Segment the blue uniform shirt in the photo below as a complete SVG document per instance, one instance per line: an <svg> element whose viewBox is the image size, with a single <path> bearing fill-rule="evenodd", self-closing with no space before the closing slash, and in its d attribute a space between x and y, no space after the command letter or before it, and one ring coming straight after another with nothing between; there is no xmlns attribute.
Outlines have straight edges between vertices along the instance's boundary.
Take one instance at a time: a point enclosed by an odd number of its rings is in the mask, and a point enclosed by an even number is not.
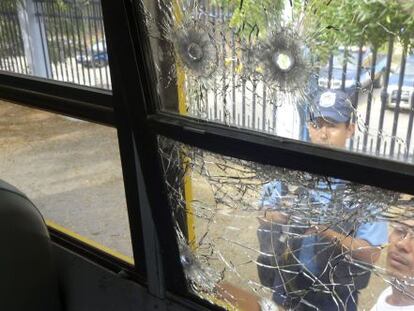
<svg viewBox="0 0 414 311"><path fill-rule="evenodd" d="M379 246L387 242L388 237L387 226L387 222L375 222L373 223L364 223L359 226L355 234L355 238L361 239L365 240L373 246ZM302 246L299 255L299 259L302 264L313 273L317 274L321 271L317 271L317 266L314 247L317 237L315 236L310 236L303 239ZM315 190L309 190L310 195L319 208L326 208L330 202L332 197L332 191L329 189L335 190L336 184L345 183L338 179L332 179L332 183L328 186L325 182L320 182L316 185ZM260 202L260 206L277 207L283 197L282 183L278 181L272 181L264 186Z"/></svg>

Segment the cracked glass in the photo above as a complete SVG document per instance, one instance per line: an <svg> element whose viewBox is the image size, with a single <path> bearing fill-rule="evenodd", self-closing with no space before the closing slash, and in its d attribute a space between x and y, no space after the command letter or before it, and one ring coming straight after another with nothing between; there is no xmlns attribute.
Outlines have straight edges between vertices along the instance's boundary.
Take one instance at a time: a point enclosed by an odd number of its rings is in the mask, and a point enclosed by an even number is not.
<svg viewBox="0 0 414 311"><path fill-rule="evenodd" d="M303 0L260 1L244 0L137 0L145 17L154 58L161 109L197 119L312 143L309 125L320 127L326 146L345 149L374 156L411 163L413 159L412 131L414 111L412 105L414 101L414 58L412 47L414 28L413 1ZM349 121L354 125L344 144L338 144L330 138L332 127ZM325 113L326 107L332 107L331 112Z"/></svg>
<svg viewBox="0 0 414 311"><path fill-rule="evenodd" d="M406 306L408 311L414 309L414 293L413 288L414 266L413 200L411 196L370 186L354 183L336 178L246 161L210 152L159 136L159 147L169 200L175 221L181 259L189 289L201 297L231 310L389 310L396 306Z"/></svg>
<svg viewBox="0 0 414 311"><path fill-rule="evenodd" d="M160 109L204 122L212 122L326 147L341 149L408 163L413 161L412 130L414 118L414 56L412 46L414 34L414 6L411 1L309 0L272 1L232 0L136 0L145 20L154 60ZM389 310L396 307L414 308L413 274L414 269L413 214L411 196L330 177L245 161L213 153L159 137L159 149L164 169L166 185L175 221L182 263L189 288L203 298L229 309L252 310Z"/></svg>

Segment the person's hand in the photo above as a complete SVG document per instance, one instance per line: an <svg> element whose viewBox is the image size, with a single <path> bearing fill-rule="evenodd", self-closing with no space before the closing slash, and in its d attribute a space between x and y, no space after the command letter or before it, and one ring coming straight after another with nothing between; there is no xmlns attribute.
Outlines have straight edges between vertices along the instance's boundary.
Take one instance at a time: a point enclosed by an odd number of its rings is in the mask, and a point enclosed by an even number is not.
<svg viewBox="0 0 414 311"><path fill-rule="evenodd" d="M308 235L314 235L322 233L327 230L327 227L322 225L313 225L305 231L305 234Z"/></svg>
<svg viewBox="0 0 414 311"><path fill-rule="evenodd" d="M287 215L279 211L269 210L265 210L264 217L266 220L271 221L275 223L281 224L285 224L288 222L288 218Z"/></svg>

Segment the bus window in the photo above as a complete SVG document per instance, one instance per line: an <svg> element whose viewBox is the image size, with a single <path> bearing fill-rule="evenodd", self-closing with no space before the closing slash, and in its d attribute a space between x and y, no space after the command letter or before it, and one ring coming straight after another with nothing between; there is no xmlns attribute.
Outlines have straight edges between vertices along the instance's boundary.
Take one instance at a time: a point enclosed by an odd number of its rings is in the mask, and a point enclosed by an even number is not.
<svg viewBox="0 0 414 311"><path fill-rule="evenodd" d="M123 179L119 154L116 130L108 127L1 101L0 112L1 169L1 179L16 186L29 197L41 212L49 226L68 234L126 261L132 263L132 250L126 206Z"/></svg>
<svg viewBox="0 0 414 311"><path fill-rule="evenodd" d="M190 289L202 298L226 307L244 310L265 310L264 305L282 306L287 310L356 310L356 307L369 310L377 301L378 295L391 284L397 288L401 285L408 290L412 273L411 267L413 258L404 250L397 250L391 245L395 225L411 230L406 221L412 219L412 202L408 196L378 188L354 183L335 178L245 161L195 148L160 136L160 151L166 176L173 176L166 185L177 222L177 234L183 267ZM398 266L404 259L405 269L398 274ZM180 216L184 213L187 217L184 225Z"/></svg>
<svg viewBox="0 0 414 311"><path fill-rule="evenodd" d="M337 20L330 17L340 14L331 7L344 6L345 12L367 10L367 14L377 9L376 4L369 5L340 3L331 6L316 2L311 5L304 2L294 4L284 1L262 3L226 1L160 1L155 4L151 1L141 1L143 5L157 73L162 110L224 125L256 131L264 134L313 143L310 139L309 123L318 118L324 119L333 127L338 123L351 123L351 133L345 143L340 145L328 139L325 147L338 148L378 157L413 163L412 106L414 96L411 67L413 56L403 42L393 38L389 41L387 26L382 27L381 21L375 21L375 36L366 35L360 28L368 22L354 23L353 16L346 13ZM390 16L405 16L406 21L395 29L407 28L412 17L397 6L393 7L384 5L384 12L390 9ZM400 75L391 71L391 64L403 64L408 70ZM324 106L335 106L336 114L324 114ZM337 101L342 101L347 108L336 107Z"/></svg>
<svg viewBox="0 0 414 311"><path fill-rule="evenodd" d="M29 0L24 2L2 1L0 8L0 70L10 72L77 84L96 88L111 89L111 83L102 14L101 4L100 0L88 1L45 1Z"/></svg>

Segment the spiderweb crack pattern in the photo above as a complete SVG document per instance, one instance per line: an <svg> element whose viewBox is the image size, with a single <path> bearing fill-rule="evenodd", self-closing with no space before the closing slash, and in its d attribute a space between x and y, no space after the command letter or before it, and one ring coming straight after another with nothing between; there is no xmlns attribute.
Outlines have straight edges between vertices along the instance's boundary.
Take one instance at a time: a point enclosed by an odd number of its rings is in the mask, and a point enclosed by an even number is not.
<svg viewBox="0 0 414 311"><path fill-rule="evenodd" d="M341 311L345 307L336 288L355 289L358 278L367 277L372 273L380 277L386 282L402 288L411 284L409 280L399 281L387 272L385 268L353 257L354 253L368 247L351 250L341 244L341 240L320 239L311 245L318 250L314 256L319 257L321 253L326 259L321 271L315 273L303 263L299 253L305 248L296 242L315 236L307 230L313 226L323 226L324 230L331 229L342 233L342 239L354 238L359 226L365 223L382 221L399 222L412 217L413 211L411 199L393 192L369 186L346 182L340 187L334 187L334 179L303 172L254 163L208 152L160 137L160 153L164 165L165 179L170 181L166 184L174 212L174 218L184 211L194 218L195 241L187 241L182 224L176 223L181 254L190 259L182 261L190 287L207 299L219 295L220 283L229 280L260 297L269 297L281 291L283 296L295 296L298 300L285 306L299 309L298 303L312 308L312 303L305 300L309 292L318 292L331 295ZM290 220L285 224L263 218L263 207L260 201L263 194L263 186L276 180L282 181L289 188L277 198L282 202L274 209L284 214ZM202 191L211 194L210 199L194 197L193 202L186 201L184 187L185 177L190 177ZM321 181L328 184L327 191L332 197L329 203L311 201L310 195ZM269 273L277 274L284 281L277 285L268 284L258 279L254 272L256 266L262 267ZM267 249L256 244L255 229L258 235L264 234L271 242L266 243ZM306 288L296 288L292 285L298 277L308 280ZM347 269L348 277L338 280L337 272L344 271L343 264ZM250 229L242 227L255 222ZM291 257L289 261L284 258L287 254ZM244 229L249 236L243 235ZM185 169L182 164L185 157ZM261 257L267 260L257 260Z"/></svg>

